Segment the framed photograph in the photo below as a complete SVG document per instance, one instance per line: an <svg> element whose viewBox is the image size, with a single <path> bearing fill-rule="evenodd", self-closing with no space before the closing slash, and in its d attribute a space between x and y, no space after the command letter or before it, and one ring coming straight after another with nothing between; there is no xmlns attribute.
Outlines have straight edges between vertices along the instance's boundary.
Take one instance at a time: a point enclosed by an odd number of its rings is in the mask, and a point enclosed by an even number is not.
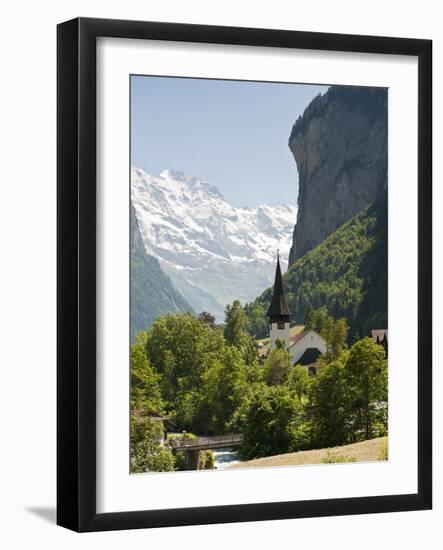
<svg viewBox="0 0 443 550"><path fill-rule="evenodd" d="M80 18L58 25L58 154L58 524L76 532L430 509L432 505L432 297L431 293L432 209L432 43L428 40Z"/></svg>

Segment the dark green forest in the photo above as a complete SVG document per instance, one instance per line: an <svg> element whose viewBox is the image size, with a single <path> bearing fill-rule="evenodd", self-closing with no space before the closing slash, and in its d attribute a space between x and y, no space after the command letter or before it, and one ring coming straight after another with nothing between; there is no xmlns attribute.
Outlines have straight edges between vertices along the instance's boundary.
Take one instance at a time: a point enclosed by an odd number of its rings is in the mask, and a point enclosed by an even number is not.
<svg viewBox="0 0 443 550"><path fill-rule="evenodd" d="M317 95L304 110L303 114L299 116L292 128L289 141L298 133L303 133L314 118L321 118L330 104L336 102L349 110L363 113L367 116L374 119L378 117L383 113L387 117L387 90L383 90L379 88L375 88L355 86L331 86L326 93Z"/></svg>
<svg viewBox="0 0 443 550"><path fill-rule="evenodd" d="M159 264L158 260L146 254L141 254L133 253L131 256L131 314L132 318L131 327L131 339L133 339L136 332L142 327L150 326L155 319L169 309L174 309L178 311L186 311L193 312L192 308L173 286L169 278L162 270Z"/></svg>
<svg viewBox="0 0 443 550"><path fill-rule="evenodd" d="M308 308L317 309L324 306L334 318L346 317L349 325L349 337L351 342L360 337L369 335L371 329L387 327L387 199L385 191L378 200L340 227L319 245L292 264L283 277L287 301L292 313L292 324L302 324ZM246 304L245 309L250 321L249 330L251 335L257 338L263 338L269 334L265 315L271 299L271 287L252 303Z"/></svg>
<svg viewBox="0 0 443 550"><path fill-rule="evenodd" d="M137 332L151 325L155 319L163 314L171 311L184 312L193 312L192 308L175 288L170 279L162 270L157 259L147 254L142 241L134 208L131 205L131 244L130 267L130 281L131 343Z"/></svg>

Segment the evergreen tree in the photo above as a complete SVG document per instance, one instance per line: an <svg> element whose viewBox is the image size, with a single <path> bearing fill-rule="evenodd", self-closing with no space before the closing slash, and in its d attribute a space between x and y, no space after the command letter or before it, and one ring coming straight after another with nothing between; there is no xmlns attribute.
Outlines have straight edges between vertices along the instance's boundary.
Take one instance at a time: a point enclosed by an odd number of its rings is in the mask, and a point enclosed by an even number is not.
<svg viewBox="0 0 443 550"><path fill-rule="evenodd" d="M245 304L244 310L249 320L249 324L246 328L251 336L256 339L264 338L268 336L269 326L268 320L266 316L266 309L262 304L257 301Z"/></svg>
<svg viewBox="0 0 443 550"><path fill-rule="evenodd" d="M232 305L228 304L225 311L225 319L224 336L227 343L241 349L245 344L248 338L247 329L249 322L244 310L242 308L239 300L235 300Z"/></svg>
<svg viewBox="0 0 443 550"><path fill-rule="evenodd" d="M309 304L306 309L306 311L304 321L304 329L307 330L314 329L315 317L314 311L313 307Z"/></svg>
<svg viewBox="0 0 443 550"><path fill-rule="evenodd" d="M332 320L328 313L326 306L322 306L317 309L313 312L312 319L312 329L318 333L322 335L327 334L330 329L330 327Z"/></svg>
<svg viewBox="0 0 443 550"><path fill-rule="evenodd" d="M241 305L239 300L235 300L232 305L226 305L225 318L224 337L227 344L235 347L242 352L246 364L251 365L255 364L258 360L258 357L254 341L248 333L249 320L244 310Z"/></svg>

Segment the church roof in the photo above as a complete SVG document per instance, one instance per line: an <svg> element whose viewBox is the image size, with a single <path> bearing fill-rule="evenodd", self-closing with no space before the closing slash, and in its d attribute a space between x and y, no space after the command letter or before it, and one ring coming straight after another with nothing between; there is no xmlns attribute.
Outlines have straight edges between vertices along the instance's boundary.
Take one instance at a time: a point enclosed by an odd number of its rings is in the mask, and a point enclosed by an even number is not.
<svg viewBox="0 0 443 550"><path fill-rule="evenodd" d="M271 303L268 310L267 315L269 317L275 317L284 316L288 317L292 314L285 299L282 277L280 265L279 261L279 257L277 254L277 262L273 292Z"/></svg>
<svg viewBox="0 0 443 550"><path fill-rule="evenodd" d="M304 330L292 336L290 336L289 343L289 349L305 337L308 333L308 331Z"/></svg>
<svg viewBox="0 0 443 550"><path fill-rule="evenodd" d="M318 358L321 354L320 350L317 349L319 348L307 348L301 357L298 359L297 364L304 365L302 366L310 365L316 362Z"/></svg>

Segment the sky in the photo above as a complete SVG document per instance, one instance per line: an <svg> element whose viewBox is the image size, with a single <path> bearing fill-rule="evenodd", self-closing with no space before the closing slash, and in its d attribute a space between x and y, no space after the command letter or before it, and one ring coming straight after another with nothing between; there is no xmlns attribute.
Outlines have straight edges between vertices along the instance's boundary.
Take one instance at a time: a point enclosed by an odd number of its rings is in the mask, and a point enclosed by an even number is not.
<svg viewBox="0 0 443 550"><path fill-rule="evenodd" d="M198 176L215 185L232 205L238 207L266 204L296 204L298 193L298 176L295 161L288 147L288 141L292 126L308 104L319 93L325 93L327 86L163 77L131 76L131 164L155 176L167 168L183 171L190 176Z"/></svg>

